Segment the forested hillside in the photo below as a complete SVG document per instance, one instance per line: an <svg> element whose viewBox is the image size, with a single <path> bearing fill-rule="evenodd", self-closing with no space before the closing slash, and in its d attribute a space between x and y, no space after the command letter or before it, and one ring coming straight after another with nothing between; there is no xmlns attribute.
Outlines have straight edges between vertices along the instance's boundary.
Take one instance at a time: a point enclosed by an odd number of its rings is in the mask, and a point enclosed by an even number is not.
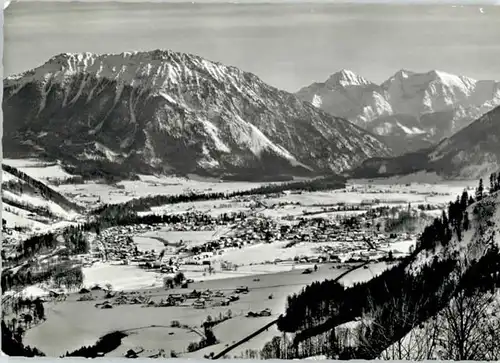
<svg viewBox="0 0 500 363"><path fill-rule="evenodd" d="M439 315L458 299L474 296L478 298L500 286L500 258L498 246L498 231L500 212L500 182L496 173L490 176L490 194L486 192L482 179L474 196L469 195L466 191L453 202L449 203L448 210L427 227L421 235L412 254L397 265L371 280L348 287L329 280L315 283L305 288L298 294L289 296L285 313L278 321L278 329L285 333L286 338L279 346L276 341L268 343L261 354L267 358L302 358L319 355L343 359L374 359L380 357L397 342L402 342L410 332ZM475 359L481 356L476 352L449 353L448 357L464 359ZM490 349L488 357L500 358L500 348ZM495 337L500 339L500 329ZM451 327L447 333L452 334Z"/></svg>

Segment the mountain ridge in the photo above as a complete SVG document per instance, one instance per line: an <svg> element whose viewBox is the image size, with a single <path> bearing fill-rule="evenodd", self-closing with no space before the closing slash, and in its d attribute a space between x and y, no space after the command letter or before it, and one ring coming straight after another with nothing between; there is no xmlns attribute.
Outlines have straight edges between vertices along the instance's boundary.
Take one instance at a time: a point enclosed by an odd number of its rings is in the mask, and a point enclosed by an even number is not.
<svg viewBox="0 0 500 363"><path fill-rule="evenodd" d="M201 172L223 171L238 172L251 170L267 173L306 173L342 172L370 157L391 155L390 149L374 135L341 118L333 117L309 104L303 103L294 95L265 84L256 75L193 55L165 50L146 52L125 52L120 54L64 53L54 56L42 66L15 76L7 77L4 83L5 134L18 141L6 144L6 152L14 152L23 145L32 151L58 156L71 162L101 160L116 164L133 163L142 171L183 172ZM65 150L56 145L54 132L65 140ZM27 104L26 99L35 100Z"/></svg>
<svg viewBox="0 0 500 363"><path fill-rule="evenodd" d="M420 171L435 172L439 175L451 178L474 179L484 177L500 168L500 127L498 127L500 120L500 106L498 106L449 138L445 139L438 144L415 152L406 153L400 156L392 158L378 158L365 160L362 165L352 171L352 176L357 177L369 177L369 178L409 174Z"/></svg>
<svg viewBox="0 0 500 363"><path fill-rule="evenodd" d="M468 77L455 75L438 70L419 73L402 69L380 84L375 84L352 72L340 82L334 83L328 81L332 78L338 78L339 71L323 82L317 83L302 88L296 93L298 97L333 115L343 117L381 137L398 155L407 151L415 151L423 146L438 142L452 135L498 105L500 105L500 82L495 80L476 80ZM419 129L418 135L403 126L410 118L412 119L410 123Z"/></svg>

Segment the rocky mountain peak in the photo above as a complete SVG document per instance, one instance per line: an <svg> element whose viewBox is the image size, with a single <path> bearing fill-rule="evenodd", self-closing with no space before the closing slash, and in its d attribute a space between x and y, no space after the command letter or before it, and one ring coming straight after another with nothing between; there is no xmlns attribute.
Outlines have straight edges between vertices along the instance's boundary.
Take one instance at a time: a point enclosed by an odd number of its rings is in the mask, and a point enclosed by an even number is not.
<svg viewBox="0 0 500 363"><path fill-rule="evenodd" d="M73 163L88 163L97 160L115 165L118 170L126 167L150 171L190 173L194 172L269 173L310 173L341 172L369 157L389 155L391 151L380 140L344 119L331 116L307 103L303 102L296 96L268 85L253 74L196 56L169 51L157 50L149 52L133 52L99 55L87 53L57 55L38 68L14 77L7 78L4 83L4 133L11 140L5 147L6 152L13 152L22 145L35 153L42 152ZM344 72L344 79L352 76Z"/></svg>
<svg viewBox="0 0 500 363"><path fill-rule="evenodd" d="M325 83L325 85L330 86L340 86L344 87L351 86L370 85L372 83L350 70L346 69L343 69L335 73L329 77Z"/></svg>

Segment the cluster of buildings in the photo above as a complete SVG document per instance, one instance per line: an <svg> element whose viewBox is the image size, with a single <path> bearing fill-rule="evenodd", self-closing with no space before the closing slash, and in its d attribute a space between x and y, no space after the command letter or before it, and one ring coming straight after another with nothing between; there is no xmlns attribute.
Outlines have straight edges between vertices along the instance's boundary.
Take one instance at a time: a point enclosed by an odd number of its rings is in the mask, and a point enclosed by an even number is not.
<svg viewBox="0 0 500 363"><path fill-rule="evenodd" d="M92 244L92 259L119 260L125 264L135 263L167 273L175 273L180 264L210 265L214 257L222 255L226 249L240 248L257 243L272 243L276 241L287 241L287 248L302 242L322 242L321 251L329 260L336 260L336 255L344 255L359 252L365 257L376 258L381 252L377 252L379 243L394 242L394 237L377 231L373 228L366 230L361 227L366 225L380 213L369 215L359 215L354 218L359 222L357 226L346 228L339 219L309 218L299 215L293 221L280 220L251 213L236 213L217 217L201 212L188 212L179 218L175 218L169 223L133 225L109 228L96 237ZM194 245L184 244L175 248L174 257L163 258L163 254L152 251L139 251L132 237L154 230L189 231L210 231L221 225L230 226L230 232L202 244ZM234 270L234 266L223 265L224 270ZM333 208L341 210L347 206L338 205ZM400 235L403 239L413 237Z"/></svg>

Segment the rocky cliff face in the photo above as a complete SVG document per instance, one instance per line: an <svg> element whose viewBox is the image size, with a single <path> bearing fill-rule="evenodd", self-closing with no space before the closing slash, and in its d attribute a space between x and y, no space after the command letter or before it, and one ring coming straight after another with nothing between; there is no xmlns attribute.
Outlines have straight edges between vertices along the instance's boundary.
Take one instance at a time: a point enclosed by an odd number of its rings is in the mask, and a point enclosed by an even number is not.
<svg viewBox="0 0 500 363"><path fill-rule="evenodd" d="M238 173L259 172L264 174L341 172L357 165L367 158L391 155L385 144L371 134L341 118L331 116L291 94L269 86L252 74L192 55L157 50L159 51L102 55L86 54L62 54L54 57L42 66L17 76L7 78L4 83L4 141L4 151L7 155L26 152L58 158L68 163L106 164L121 170L129 169L138 172L191 173Z"/></svg>

